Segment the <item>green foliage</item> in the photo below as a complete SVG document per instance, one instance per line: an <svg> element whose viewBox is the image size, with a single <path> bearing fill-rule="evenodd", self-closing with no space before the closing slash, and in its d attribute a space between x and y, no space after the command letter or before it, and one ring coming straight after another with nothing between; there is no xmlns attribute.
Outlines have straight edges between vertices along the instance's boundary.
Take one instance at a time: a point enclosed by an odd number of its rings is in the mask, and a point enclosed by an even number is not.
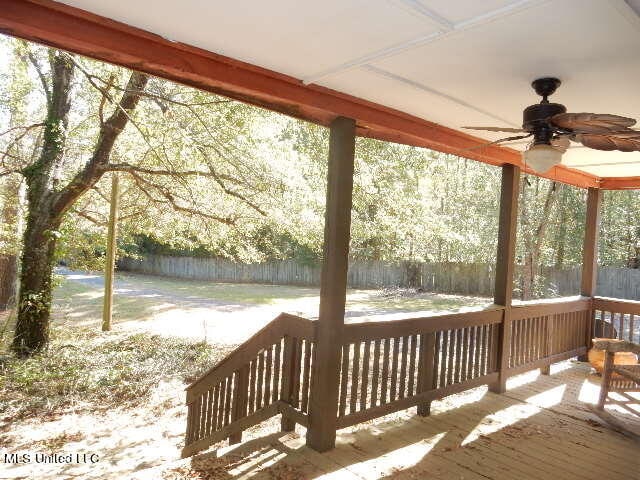
<svg viewBox="0 0 640 480"><path fill-rule="evenodd" d="M56 412L71 408L77 411L87 409L134 406L146 402L149 394L158 384L160 380L176 376L186 382L192 381L215 361L221 352L211 345L155 335L141 334L104 335L83 329L70 332L59 328L54 330L51 344L46 350L26 359L13 356L4 357L0 366L0 414L14 418Z"/></svg>
<svg viewBox="0 0 640 480"><path fill-rule="evenodd" d="M222 97L154 78L113 150L110 162L149 171L202 172L207 176L163 175L120 171L121 197L119 232L119 255L162 254L222 257L252 262L288 258L316 264L322 252L328 141L328 129L235 102ZM491 263L495 261L500 177L498 168L419 148L357 138L353 203L351 256L358 259ZM74 56L77 68L73 83L73 99L68 128L49 122L47 128L19 129L0 138L0 149L9 151L13 163L33 175L42 134L65 135L64 166L56 175L57 186L66 184L80 169L92 153L101 119L114 112L114 101L122 92L129 73L125 69ZM545 216L543 207L550 181L530 176L522 189L517 255L521 264L533 248L523 240L533 238L542 221L545 225L537 256L538 266L570 267L581 263L585 197L584 190L558 185L550 212ZM48 76L48 49L0 36L0 50L11 68L0 74L0 131L42 122L46 96L29 55L39 60L43 73ZM110 173L106 175L69 210L58 233L57 258L74 268L101 269L104 261L110 189ZM608 192L604 199L601 242L601 263L605 265L637 265L640 246L640 192ZM0 253L19 250L15 224L5 220L0 227ZM0 202L4 207L14 200L20 183L0 178ZM20 214L9 210L3 216L19 220Z"/></svg>

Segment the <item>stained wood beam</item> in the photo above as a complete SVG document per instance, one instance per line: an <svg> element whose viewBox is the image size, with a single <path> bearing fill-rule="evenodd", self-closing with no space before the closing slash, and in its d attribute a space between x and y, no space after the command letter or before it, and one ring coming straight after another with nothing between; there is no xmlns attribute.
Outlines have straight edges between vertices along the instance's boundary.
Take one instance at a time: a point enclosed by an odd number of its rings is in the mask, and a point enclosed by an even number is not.
<svg viewBox="0 0 640 480"><path fill-rule="evenodd" d="M603 190L621 190L640 189L640 176L633 177L609 177L601 178L599 188Z"/></svg>
<svg viewBox="0 0 640 480"><path fill-rule="evenodd" d="M583 248L582 274L581 281L581 295L591 297L595 296L597 277L598 248L600 224L600 215L602 199L602 190L594 188L589 188L587 194L587 202Z"/></svg>
<svg viewBox="0 0 640 480"><path fill-rule="evenodd" d="M511 311L513 288L514 266L517 227L518 199L520 180L520 168L513 165L503 165L502 170L502 176L499 219L499 227L497 249L494 300L495 304L504 307L497 353L498 380L490 385L490 390L497 393L503 393L506 388L506 381L508 373L511 336Z"/></svg>
<svg viewBox="0 0 640 480"><path fill-rule="evenodd" d="M583 256L581 280L581 295L588 297L594 297L596 292L598 261L598 250L600 223L600 217L602 198L602 190L594 188L589 188L587 194L587 201L584 238L583 243ZM593 332L593 310L590 319L586 326L584 334L584 343L587 348L591 347ZM587 356L583 355L579 357L579 361L587 361Z"/></svg>
<svg viewBox="0 0 640 480"><path fill-rule="evenodd" d="M343 336L347 281L353 182L355 141L355 120L339 117L330 124L330 137L322 270L321 276L319 316L317 323L316 338L316 347L314 351L312 387L310 398L309 425L307 433L307 445L318 451L326 451L334 447L337 425L338 397L341 349Z"/></svg>
<svg viewBox="0 0 640 480"><path fill-rule="evenodd" d="M326 126L339 116L356 119L357 135L388 141L423 147L472 159L499 166L508 163L523 167L520 152L496 145L476 148L487 141L387 107L316 85L305 85L301 80L188 45L171 41L149 32L73 7L49 0L3 0L0 10L0 32L147 73ZM598 187L599 179L592 175L560 165L541 176L580 187Z"/></svg>

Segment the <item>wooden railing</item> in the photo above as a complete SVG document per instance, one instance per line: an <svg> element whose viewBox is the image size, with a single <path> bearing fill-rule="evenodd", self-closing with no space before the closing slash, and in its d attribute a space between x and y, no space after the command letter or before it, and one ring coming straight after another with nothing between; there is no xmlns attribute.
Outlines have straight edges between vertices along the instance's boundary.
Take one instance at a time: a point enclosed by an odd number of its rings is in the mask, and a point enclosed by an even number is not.
<svg viewBox="0 0 640 480"><path fill-rule="evenodd" d="M349 324L345 326L345 338L342 348L338 413L338 428L344 427L415 405L423 404L424 409L431 400L495 380L498 326L502 319L502 309L492 309L411 319L380 322Z"/></svg>
<svg viewBox="0 0 640 480"><path fill-rule="evenodd" d="M409 319L345 324L342 338L337 427L341 428L417 405L419 415L428 414L431 401L484 384L496 384L506 377L585 353L590 343L594 307L622 318L623 326L619 332L635 331L640 315L640 302L627 302L579 297L514 306L509 310L496 306L464 312ZM282 413L282 430L292 430L296 422L308 426L312 373L314 366L315 326L312 321L282 313L273 321L187 388L188 417L184 456L188 456L226 438L232 443L239 442L244 429ZM505 333L512 341L504 343L500 340Z"/></svg>
<svg viewBox="0 0 640 480"><path fill-rule="evenodd" d="M640 301L623 300L599 297L595 297L593 301L594 317L593 316L592 337L611 338L616 338L629 341L635 343L640 343Z"/></svg>
<svg viewBox="0 0 640 480"><path fill-rule="evenodd" d="M511 311L511 339L509 359L509 375L524 371L548 365L558 361L586 353L588 339L587 330L592 317L591 299L586 297L570 301L558 301L540 302L523 305L514 306Z"/></svg>
<svg viewBox="0 0 640 480"><path fill-rule="evenodd" d="M187 403L188 409L186 438L182 456L188 456L226 438L232 443L240 442L243 430L278 414L283 414L283 427L294 422L305 424L308 411L314 331L313 321L282 313L275 319L187 388Z"/></svg>

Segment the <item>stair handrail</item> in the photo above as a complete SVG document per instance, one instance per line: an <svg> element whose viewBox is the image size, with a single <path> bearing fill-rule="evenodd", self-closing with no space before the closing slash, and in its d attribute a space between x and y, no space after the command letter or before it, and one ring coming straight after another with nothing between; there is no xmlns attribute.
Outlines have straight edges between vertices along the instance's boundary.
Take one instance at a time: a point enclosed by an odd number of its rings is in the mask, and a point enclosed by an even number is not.
<svg viewBox="0 0 640 480"><path fill-rule="evenodd" d="M231 374L243 366L261 350L268 347L286 335L313 340L315 336L315 324L312 320L286 313L282 313L266 325L215 365L186 387L188 404L218 380Z"/></svg>

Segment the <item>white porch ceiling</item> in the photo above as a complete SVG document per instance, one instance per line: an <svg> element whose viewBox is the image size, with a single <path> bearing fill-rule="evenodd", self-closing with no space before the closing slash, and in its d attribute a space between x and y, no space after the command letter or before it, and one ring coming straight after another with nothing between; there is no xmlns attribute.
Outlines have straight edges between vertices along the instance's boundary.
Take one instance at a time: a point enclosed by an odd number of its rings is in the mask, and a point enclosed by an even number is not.
<svg viewBox="0 0 640 480"><path fill-rule="evenodd" d="M458 130L464 125L520 126L522 109L538 100L529 83L540 76L558 76L564 83L551 99L565 105L570 112L612 113L640 119L640 0L305 0L239 1L205 0L67 0L63 2L175 40L369 100ZM640 153L601 152L574 145L563 157L564 164L601 177L640 176ZM473 133L491 140L500 138L491 134ZM524 144L510 144L513 148L524 149Z"/></svg>

